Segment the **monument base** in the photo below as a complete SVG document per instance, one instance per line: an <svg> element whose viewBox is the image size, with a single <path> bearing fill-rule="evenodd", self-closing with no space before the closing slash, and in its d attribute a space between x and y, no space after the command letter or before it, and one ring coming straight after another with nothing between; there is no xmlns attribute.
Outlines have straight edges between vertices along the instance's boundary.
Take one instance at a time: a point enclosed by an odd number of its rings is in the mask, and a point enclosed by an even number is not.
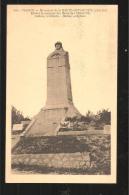
<svg viewBox="0 0 129 195"><path fill-rule="evenodd" d="M72 175L106 175L111 174L110 171L111 166L110 161L110 135L93 135L87 135L66 135L52 136L30 137L25 137L19 141L19 142L12 151L12 158L11 160L13 173L30 174L55 174L59 175L63 174Z"/></svg>
<svg viewBox="0 0 129 195"><path fill-rule="evenodd" d="M33 119L31 123L29 125L25 131L25 132L21 135L26 137L33 136L53 136L58 134L58 131L60 127L60 123L67 117L81 116L81 115L77 109L75 108L73 104L72 104L67 107L58 108L54 107L52 108L48 107L44 107Z"/></svg>

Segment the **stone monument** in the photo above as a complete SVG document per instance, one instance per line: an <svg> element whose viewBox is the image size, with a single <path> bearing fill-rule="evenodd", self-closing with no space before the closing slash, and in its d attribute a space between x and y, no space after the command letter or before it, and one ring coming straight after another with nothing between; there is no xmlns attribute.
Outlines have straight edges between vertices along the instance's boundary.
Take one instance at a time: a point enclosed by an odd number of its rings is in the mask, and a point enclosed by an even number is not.
<svg viewBox="0 0 129 195"><path fill-rule="evenodd" d="M50 54L47 58L47 97L46 104L36 116L35 116L30 124L25 131L23 135L26 136L50 136L57 135L61 122L65 120L66 117L70 117L79 116L81 115L77 109L75 107L73 103L71 85L70 71L69 56L68 52L64 51L63 47L61 42L56 42L55 45L55 51Z"/></svg>

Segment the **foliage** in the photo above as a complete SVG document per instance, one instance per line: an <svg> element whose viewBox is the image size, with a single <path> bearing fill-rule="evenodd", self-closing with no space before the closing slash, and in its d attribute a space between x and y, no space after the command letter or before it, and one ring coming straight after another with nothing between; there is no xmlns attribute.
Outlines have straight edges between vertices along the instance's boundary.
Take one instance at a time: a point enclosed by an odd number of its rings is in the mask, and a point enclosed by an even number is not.
<svg viewBox="0 0 129 195"><path fill-rule="evenodd" d="M94 112L88 111L85 116L83 115L79 117L75 116L76 117L67 117L65 120L65 121L70 122L71 125L74 131L75 128L81 128L85 130L89 127L93 127L97 130L98 128L98 130L103 129L104 125L110 125L111 123L111 112L107 109L103 109L99 111L98 110L97 114L92 113Z"/></svg>
<svg viewBox="0 0 129 195"><path fill-rule="evenodd" d="M102 123L107 124L107 125L111 123L111 112L109 111L107 110L109 109L105 110L107 109L102 109L102 111L99 111L98 114L99 121Z"/></svg>
<svg viewBox="0 0 129 195"><path fill-rule="evenodd" d="M15 108L16 107L12 106L11 113L12 113L11 118L12 116L12 124L17 124L21 123L21 121L25 120L23 121L27 120L30 120L29 117L24 117L23 113Z"/></svg>

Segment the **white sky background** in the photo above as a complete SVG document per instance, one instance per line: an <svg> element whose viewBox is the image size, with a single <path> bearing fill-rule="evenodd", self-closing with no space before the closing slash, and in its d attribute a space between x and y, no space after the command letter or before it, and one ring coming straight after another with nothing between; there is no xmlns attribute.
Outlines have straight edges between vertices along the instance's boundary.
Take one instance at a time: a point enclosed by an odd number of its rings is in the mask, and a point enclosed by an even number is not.
<svg viewBox="0 0 129 195"><path fill-rule="evenodd" d="M25 115L31 117L38 113L41 108L45 105L46 99L46 57L55 49L53 44L57 41L62 41L64 50L69 51L69 56L71 71L71 76L73 99L75 105L82 114L84 114L89 110L95 112L103 108L107 108L112 109L112 105L116 96L116 77L117 61L116 63L117 55L117 21L116 6L101 6L108 9L106 12L95 12L84 18L78 19L80 18L40 18L32 16L29 12L27 13L21 11L22 5L13 7L9 6L8 11L7 40L7 92L9 104L13 105ZM85 8L91 8L95 9L100 7L90 5ZM25 5L24 8L28 8L33 7ZM42 8L46 6L39 5L37 6ZM16 7L18 11L14 10Z"/></svg>

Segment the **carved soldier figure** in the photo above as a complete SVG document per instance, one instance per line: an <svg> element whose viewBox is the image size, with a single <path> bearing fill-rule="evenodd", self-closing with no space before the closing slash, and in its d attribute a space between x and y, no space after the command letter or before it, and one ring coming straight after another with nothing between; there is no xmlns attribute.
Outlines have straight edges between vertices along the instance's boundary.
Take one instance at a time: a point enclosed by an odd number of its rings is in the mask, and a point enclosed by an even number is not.
<svg viewBox="0 0 129 195"><path fill-rule="evenodd" d="M55 51L51 53L48 57L48 59L51 58L57 57L59 54L59 56L63 55L67 55L69 53L67 52L63 49L62 44L61 42L56 42L55 45Z"/></svg>

